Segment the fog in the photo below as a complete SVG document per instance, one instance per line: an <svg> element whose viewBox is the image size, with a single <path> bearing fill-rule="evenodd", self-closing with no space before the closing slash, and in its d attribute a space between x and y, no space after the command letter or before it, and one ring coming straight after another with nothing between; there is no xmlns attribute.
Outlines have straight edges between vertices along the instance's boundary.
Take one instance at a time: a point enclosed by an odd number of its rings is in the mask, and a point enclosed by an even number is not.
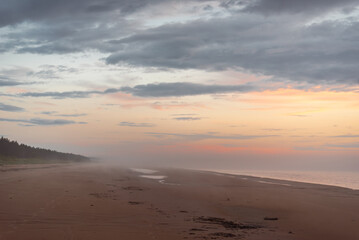
<svg viewBox="0 0 359 240"><path fill-rule="evenodd" d="M93 153L96 157L96 161L106 164L113 164L131 168L131 167L148 168L177 168L196 169L219 170L235 170L239 171L252 170L261 170L276 171L280 170L301 171L359 171L359 163L355 154L349 155L343 155L341 152L333 154L307 154L303 156L298 156L289 154L283 155L267 154L269 155L252 153L253 154L233 153L212 153L214 152L205 153L201 152L197 153L188 153L184 152L170 153L166 152L158 153L146 154L135 148L131 151L128 147L125 149L117 149L110 154L99 154ZM118 151L118 155L113 153Z"/></svg>

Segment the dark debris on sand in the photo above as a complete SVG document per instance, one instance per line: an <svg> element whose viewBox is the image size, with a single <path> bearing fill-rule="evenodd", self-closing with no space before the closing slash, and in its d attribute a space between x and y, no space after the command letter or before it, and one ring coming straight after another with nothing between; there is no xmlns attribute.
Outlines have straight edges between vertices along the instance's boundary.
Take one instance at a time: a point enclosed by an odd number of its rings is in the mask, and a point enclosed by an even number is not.
<svg viewBox="0 0 359 240"><path fill-rule="evenodd" d="M192 229L189 230L192 231L206 231L208 230L196 228L192 228Z"/></svg>
<svg viewBox="0 0 359 240"><path fill-rule="evenodd" d="M122 189L126 190L135 191L141 191L145 190L139 187L131 186L127 186L129 187L123 187Z"/></svg>
<svg viewBox="0 0 359 240"><path fill-rule="evenodd" d="M217 217L209 217L201 216L199 217L195 217L192 219L195 223L199 223L204 224L201 228L193 228L189 230L189 235L195 235L195 238L204 239L222 239L226 238L237 239L243 239L244 235L248 234L247 230L255 230L263 227L255 224L248 224L240 223L232 221ZM220 230L217 226L223 227L222 231L217 231ZM239 232L238 230L243 230Z"/></svg>
<svg viewBox="0 0 359 240"><path fill-rule="evenodd" d="M209 234L212 236L221 237L232 237L230 238L236 237L236 235L231 233L220 232L216 232L216 233Z"/></svg>
<svg viewBox="0 0 359 240"><path fill-rule="evenodd" d="M143 204L143 202L129 201L128 203L131 205L138 205Z"/></svg>
<svg viewBox="0 0 359 240"><path fill-rule="evenodd" d="M264 220L275 221L279 220L278 219L277 217L264 217Z"/></svg>
<svg viewBox="0 0 359 240"><path fill-rule="evenodd" d="M261 228L261 226L253 224L248 224L238 223L231 221L223 219L225 218L212 217L208 217L200 216L202 217L197 217L192 220L195 222L209 224L214 224L223 226L224 228L233 230L238 229L256 229Z"/></svg>

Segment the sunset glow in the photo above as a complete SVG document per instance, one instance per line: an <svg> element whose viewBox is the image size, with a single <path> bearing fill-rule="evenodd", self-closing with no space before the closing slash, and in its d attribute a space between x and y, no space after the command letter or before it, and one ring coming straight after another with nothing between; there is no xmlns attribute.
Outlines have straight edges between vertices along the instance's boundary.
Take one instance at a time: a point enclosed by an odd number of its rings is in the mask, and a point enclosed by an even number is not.
<svg viewBox="0 0 359 240"><path fill-rule="evenodd" d="M122 162L167 164L177 166L196 166L203 164L218 166L257 168L337 168L348 170L359 169L359 109L358 34L359 14L357 6L350 3L346 7L354 10L345 12L335 4L318 12L314 10L303 12L291 10L277 15L274 10L263 13L260 7L255 7L246 1L240 4L235 1L188 1L181 3L174 1L155 1L151 4L140 3L125 7L104 1L104 12L88 1L83 1L83 6L77 10L69 4L56 11L50 7L36 17L32 13L1 23L0 62L0 135L32 145ZM17 11L11 2L5 4L6 11ZM67 16L67 7L77 13Z"/></svg>

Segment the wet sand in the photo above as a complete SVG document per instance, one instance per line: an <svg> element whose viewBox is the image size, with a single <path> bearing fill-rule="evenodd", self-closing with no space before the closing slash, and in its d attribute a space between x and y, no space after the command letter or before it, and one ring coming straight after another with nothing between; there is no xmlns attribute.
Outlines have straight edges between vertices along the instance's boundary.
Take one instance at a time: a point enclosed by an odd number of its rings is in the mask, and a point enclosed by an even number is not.
<svg viewBox="0 0 359 240"><path fill-rule="evenodd" d="M168 176L163 180L139 177L142 173L114 166L95 164L68 164L66 165L49 165L0 167L0 239L8 240L15 239L23 240L30 239L127 239L131 240L142 239L268 239L335 240L340 239L359 240L359 191L336 187L248 177L225 175L206 172L183 170L161 170L154 175Z"/></svg>

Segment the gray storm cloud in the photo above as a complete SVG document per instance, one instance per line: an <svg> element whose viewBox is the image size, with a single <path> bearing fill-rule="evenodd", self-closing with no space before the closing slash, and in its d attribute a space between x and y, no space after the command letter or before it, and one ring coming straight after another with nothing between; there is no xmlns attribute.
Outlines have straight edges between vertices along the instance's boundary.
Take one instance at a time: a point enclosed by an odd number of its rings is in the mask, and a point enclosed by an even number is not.
<svg viewBox="0 0 359 240"><path fill-rule="evenodd" d="M99 1L91 0L65 1L16 0L14 1L3 1L0 7L0 28L2 36L0 51L4 52L11 51L19 53L50 54L65 54L95 50L106 55L105 60L106 64L142 67L154 67L160 69L199 69L209 71L220 71L229 69L271 76L278 82L289 81L314 85L334 85L355 86L359 84L359 69L356 65L359 61L358 31L359 23L358 14L351 16L359 6L358 0L308 0L302 1L290 0L286 1L274 0L238 1L234 0L222 1L210 1L192 0L184 1L183 4L206 4L206 10L214 13L207 18L197 18L179 23L162 22L158 27L144 24L150 19L139 19L137 13L147 12L146 17L151 18L152 9L162 12L163 16L174 14L166 11L168 4L178 4L178 1L150 0L152 1L128 0L113 1L109 0ZM124 89L138 96L152 96L138 88ZM343 15L342 19L330 18L319 21L312 21L318 17L328 16L334 13ZM86 97L86 93L74 92L66 94L72 97ZM53 70L40 72L39 76L48 77L53 75ZM16 84L0 78L0 85ZM127 16L137 20L131 22ZM217 16L218 11L224 14ZM58 98L67 97L59 95Z"/></svg>
<svg viewBox="0 0 359 240"><path fill-rule="evenodd" d="M236 92L247 92L257 90L253 87L248 85L210 85L194 83L177 82L175 83L162 83L141 85L137 85L133 87L110 88L103 91L78 91L56 92L29 92L23 93L17 96L26 97L49 97L57 99L72 98L86 98L92 95L96 94L100 95L117 93L118 92L123 92L131 94L135 96L144 97L170 97L189 96L209 94L225 93Z"/></svg>
<svg viewBox="0 0 359 240"><path fill-rule="evenodd" d="M308 26L302 25L292 21L286 22L284 18L278 18L270 19L258 17L235 17L221 20L215 19L208 21L198 21L192 24L174 24L147 30L121 40L118 46L122 46L120 51L109 56L106 61L110 64L129 64L140 66L185 69L223 70L230 69L248 70L252 72L300 82L319 84L342 84L355 85L359 84L359 71L355 63L359 62L359 48L356 43L359 39L358 30L359 22L338 22L328 21Z"/></svg>
<svg viewBox="0 0 359 240"><path fill-rule="evenodd" d="M354 7L358 4L357 0L343 0L339 1L335 0L305 0L301 1L293 0L254 0L250 1L247 1L243 11L256 12L266 14L291 13L289 14L297 13L314 14L323 13L334 9L343 10L347 10L347 12L350 7ZM226 1L232 3L228 5L230 6L237 5L244 1Z"/></svg>
<svg viewBox="0 0 359 240"><path fill-rule="evenodd" d="M139 85L132 87L122 87L121 91L132 94L136 96L145 97L171 97L188 96L208 94L224 93L233 92L248 92L255 89L250 86L244 85L207 85L203 84L191 83L178 82L176 83L161 83L155 84Z"/></svg>

